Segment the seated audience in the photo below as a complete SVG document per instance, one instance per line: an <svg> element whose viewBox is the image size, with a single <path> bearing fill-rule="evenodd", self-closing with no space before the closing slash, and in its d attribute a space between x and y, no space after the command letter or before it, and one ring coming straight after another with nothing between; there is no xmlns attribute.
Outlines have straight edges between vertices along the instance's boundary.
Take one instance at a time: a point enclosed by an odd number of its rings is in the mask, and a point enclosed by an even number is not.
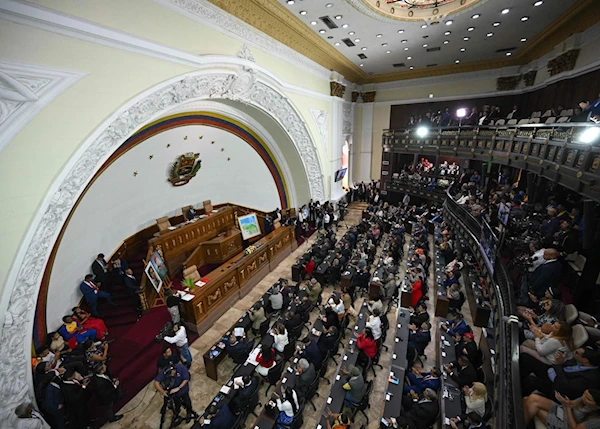
<svg viewBox="0 0 600 429"><path fill-rule="evenodd" d="M93 280L94 276L89 274L88 274L80 285L80 289L87 303L90 307L92 316L99 318L101 318L97 310L97 303L98 299L105 299L110 306L115 306L112 300L112 296L107 292L100 290L99 286Z"/></svg>
<svg viewBox="0 0 600 429"><path fill-rule="evenodd" d="M81 325L70 316L65 316L61 319L63 320L63 324L58 331L63 338L69 343L69 347L73 349L77 343L82 343L88 340L94 340L97 336L97 332L94 330L88 330L81 327Z"/></svg>
<svg viewBox="0 0 600 429"><path fill-rule="evenodd" d="M267 347L262 347L256 358L258 365L255 370L259 374L264 377L267 377L269 369L276 365L275 356L275 352L273 348Z"/></svg>
<svg viewBox="0 0 600 429"><path fill-rule="evenodd" d="M279 352L283 352L285 347L289 344L288 332L283 324L279 323L271 330L271 334L274 339L273 347Z"/></svg>
<svg viewBox="0 0 600 429"><path fill-rule="evenodd" d="M260 380L256 377L249 375L243 375L245 376L234 379L233 387L235 392L233 397L229 403L230 409L233 414L238 415L248 407L251 398L260 387Z"/></svg>
<svg viewBox="0 0 600 429"><path fill-rule="evenodd" d="M108 329L103 320L98 318L92 317L90 313L87 312L79 307L75 307L72 309L73 313L73 319L79 323L85 330L96 330L96 339L100 340L104 338L108 335Z"/></svg>
<svg viewBox="0 0 600 429"><path fill-rule="evenodd" d="M298 361L296 368L296 378L294 388L297 393L299 398L301 399L305 398L309 388L314 381L317 376L317 373L314 365L306 359L304 357Z"/></svg>
<svg viewBox="0 0 600 429"><path fill-rule="evenodd" d="M273 395L276 399L276 406L280 413L279 414L276 421L276 429L286 429L291 425L299 409L298 395L294 389L287 387L282 393L281 398L275 391Z"/></svg>
<svg viewBox="0 0 600 429"><path fill-rule="evenodd" d="M236 417L232 412L227 401L221 401L215 405L212 404L207 408L205 416L199 419L199 422L202 428L225 429L233 428L236 421Z"/></svg>
<svg viewBox="0 0 600 429"><path fill-rule="evenodd" d="M444 365L444 370L448 373L450 377L458 383L459 387L470 386L477 380L477 372L474 366L470 363L469 359L465 356L460 356L457 358L457 362L450 364Z"/></svg>
<svg viewBox="0 0 600 429"><path fill-rule="evenodd" d="M350 365L349 369L342 367L341 371L343 375L347 376L347 380L343 387L345 391L344 406L351 408L355 407L363 398L366 392L366 384L360 369L353 365Z"/></svg>
<svg viewBox="0 0 600 429"><path fill-rule="evenodd" d="M373 336L376 341L381 337L382 333L381 327L382 323L380 317L380 313L376 308L368 318L365 326L371 329Z"/></svg>
<svg viewBox="0 0 600 429"><path fill-rule="evenodd" d="M410 332L409 333L409 337L408 348L411 348L417 351L418 355L424 355L425 349L431 340L431 332L430 334L431 324L428 322L423 322L420 328L418 328L414 325L409 325Z"/></svg>
<svg viewBox="0 0 600 429"><path fill-rule="evenodd" d="M263 306L257 303L250 309L248 316L252 322L252 332L257 335L263 322L267 320L265 315L265 311Z"/></svg>
<svg viewBox="0 0 600 429"><path fill-rule="evenodd" d="M561 321L553 324L550 334L543 334L540 328L532 326L532 330L536 338L535 340L526 340L520 347L519 365L521 378L523 379L532 372L539 377L544 377L549 369L556 363L556 357L564 355L566 360L571 359L574 351L574 345L572 335L572 328L568 323Z"/></svg>
<svg viewBox="0 0 600 429"><path fill-rule="evenodd" d="M403 389L404 394L408 394L411 390L420 395L426 388L430 388L437 392L440 388L441 382L440 380L441 372L437 367L432 367L429 372L424 372L420 364L414 364L407 376L409 384L404 386Z"/></svg>
<svg viewBox="0 0 600 429"><path fill-rule="evenodd" d="M600 427L600 390L596 389L589 389L584 391L582 396L575 399L568 399L557 392L552 400L537 394L532 394L524 399L523 404L526 425L530 423L534 417L538 417L548 428L567 429L592 429Z"/></svg>
<svg viewBox="0 0 600 429"><path fill-rule="evenodd" d="M427 305L424 303L419 303L415 309L409 307L408 309L411 314L410 319L410 323L416 326L421 326L425 322L429 321L430 317L427 311Z"/></svg>
<svg viewBox="0 0 600 429"><path fill-rule="evenodd" d="M248 341L245 335L240 337L236 337L233 332L232 332L228 339L224 343L228 354L249 354L254 347L254 341Z"/></svg>
<svg viewBox="0 0 600 429"><path fill-rule="evenodd" d="M369 359L373 359L376 355L378 350L378 347L371 328L366 327L363 332L356 337L357 348L359 349L359 354L357 360L357 365L363 367L367 364Z"/></svg>
<svg viewBox="0 0 600 429"><path fill-rule="evenodd" d="M310 363L314 365L317 370L321 367L322 359L322 354L317 341L313 340L307 336L302 341L303 345L300 354L303 357Z"/></svg>
<svg viewBox="0 0 600 429"><path fill-rule="evenodd" d="M318 342L318 346L321 352L321 356L325 356L327 352L332 350L334 345L337 340L338 336L338 330L336 326L331 326L325 330L320 336Z"/></svg>
<svg viewBox="0 0 600 429"><path fill-rule="evenodd" d="M428 429L438 418L440 408L436 392L432 389L428 388L423 391L422 397L420 397L414 392L414 400L411 407L401 415L395 418L385 419L387 424L381 424L381 428L391 427L396 428L423 429Z"/></svg>

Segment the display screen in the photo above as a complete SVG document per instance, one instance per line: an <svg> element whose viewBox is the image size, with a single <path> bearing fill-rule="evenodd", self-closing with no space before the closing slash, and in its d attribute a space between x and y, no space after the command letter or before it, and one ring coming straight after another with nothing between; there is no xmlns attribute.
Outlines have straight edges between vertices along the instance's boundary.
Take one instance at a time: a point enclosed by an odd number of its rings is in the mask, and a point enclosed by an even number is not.
<svg viewBox="0 0 600 429"><path fill-rule="evenodd" d="M345 168L338 170L335 174L335 182L340 181L345 177L347 170L347 168Z"/></svg>
<svg viewBox="0 0 600 429"><path fill-rule="evenodd" d="M510 209L507 205L501 202L498 211L498 218L499 222L505 226L508 224Z"/></svg>

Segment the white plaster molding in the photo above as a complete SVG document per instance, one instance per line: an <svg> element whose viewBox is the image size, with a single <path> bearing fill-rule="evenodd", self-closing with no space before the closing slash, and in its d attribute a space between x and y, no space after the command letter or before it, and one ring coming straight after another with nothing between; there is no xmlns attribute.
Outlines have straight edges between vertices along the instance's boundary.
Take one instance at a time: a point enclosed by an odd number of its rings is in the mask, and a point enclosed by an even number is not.
<svg viewBox="0 0 600 429"><path fill-rule="evenodd" d="M354 108L353 103L345 102L342 107L343 111L342 126L342 134L346 135L353 133L353 112Z"/></svg>
<svg viewBox="0 0 600 429"><path fill-rule="evenodd" d="M48 104L87 74L75 72L44 67L34 65L1 61L0 66L0 151Z"/></svg>
<svg viewBox="0 0 600 429"><path fill-rule="evenodd" d="M306 125L292 103L277 89L258 79L249 79L245 70L217 69L198 71L174 78L148 89L120 108L96 129L76 151L51 186L24 237L8 276L0 306L2 329L0 333L0 390L0 419L10 427L15 427L14 407L28 398L32 385L30 361L31 349L29 342L23 340L24 333L32 332L39 286L49 255L66 220L75 203L93 176L113 152L141 127L163 116L164 112L189 101L207 99L225 99L247 104L268 114L285 130L294 144L304 165L311 197L316 200L325 201L325 186L317 152Z"/></svg>
<svg viewBox="0 0 600 429"><path fill-rule="evenodd" d="M326 154L326 158L329 158L328 143L328 134L329 136L328 127L329 122L328 119L328 115L327 111L315 109L310 109L311 114L317 126L322 144L324 148L324 153Z"/></svg>
<svg viewBox="0 0 600 429"><path fill-rule="evenodd" d="M0 4L0 19L89 42L101 45L196 68L210 66L219 63L225 63L242 66L249 65L270 78L288 91L330 101L329 86L326 86L326 94L281 81L277 76L268 70L243 56L232 57L223 55L197 55L117 30L89 21L37 5L11 0L3 0ZM295 57L284 55L283 59L298 67L315 74L315 69L306 69L299 63L293 61ZM316 75L329 83L329 71L322 67ZM269 47L264 47L257 42L255 46L270 54ZM205 25L222 32L217 26L205 23ZM242 52L247 41L241 37L235 37L243 42ZM284 45L286 49L293 50ZM219 9L224 14L226 13Z"/></svg>

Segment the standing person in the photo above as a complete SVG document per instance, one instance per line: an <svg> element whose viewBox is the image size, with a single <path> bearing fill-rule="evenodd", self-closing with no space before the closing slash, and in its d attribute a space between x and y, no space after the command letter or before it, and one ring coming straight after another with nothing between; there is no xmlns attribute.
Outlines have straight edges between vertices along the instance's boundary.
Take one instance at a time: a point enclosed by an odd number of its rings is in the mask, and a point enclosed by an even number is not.
<svg viewBox="0 0 600 429"><path fill-rule="evenodd" d="M60 378L53 372L46 373L46 378L43 382L45 386L42 398L42 409L51 422L51 427L54 429L65 429L65 418L64 401L62 391Z"/></svg>
<svg viewBox="0 0 600 429"><path fill-rule="evenodd" d="M138 312L142 310L141 306L141 302L139 296L137 292L141 289L139 283L133 273L131 269L127 268L124 273L123 280L125 287L126 294L132 299L135 308Z"/></svg>
<svg viewBox="0 0 600 429"><path fill-rule="evenodd" d="M82 380L80 375L72 369L68 369L63 376L63 383L62 390L64 398L66 404L67 412L70 417L70 421L74 424L76 428L87 428L89 421L89 411L87 406L89 398L86 388L90 380L89 378L84 379Z"/></svg>
<svg viewBox="0 0 600 429"><path fill-rule="evenodd" d="M124 395L121 389L120 382L118 379L109 377L106 373L106 365L102 364L95 369L95 373L90 384L95 395L98 401L105 409L107 418L109 422L114 422L123 418L122 414L115 415L114 410L114 402L121 398Z"/></svg>
<svg viewBox="0 0 600 429"><path fill-rule="evenodd" d="M101 317L97 310L97 302L99 298L106 299L110 306L116 306L112 300L112 296L107 292L100 290L98 286L93 280L94 276L90 274L88 274L80 285L80 290L91 309L91 313L93 317L101 318Z"/></svg>
<svg viewBox="0 0 600 429"><path fill-rule="evenodd" d="M180 323L181 320L180 315L179 304L181 301L180 297L174 295L172 289L165 289L165 295L167 296L166 301L167 308L170 314L173 323Z"/></svg>
<svg viewBox="0 0 600 429"><path fill-rule="evenodd" d="M108 263L104 260L105 254L100 253L91 265L92 271L96 278L100 283L106 291L110 291L111 287L111 283L110 272L108 271L110 267Z"/></svg>
<svg viewBox="0 0 600 429"><path fill-rule="evenodd" d="M170 396L174 399L175 405L174 415L179 415L179 411L182 405L186 411L186 415L185 419L187 424L198 415L193 410L189 394L190 384L190 375L188 370L183 364L176 364L166 368L157 375L154 380L154 385L157 391L164 397Z"/></svg>
<svg viewBox="0 0 600 429"><path fill-rule="evenodd" d="M32 404L28 402L24 402L15 408L15 413L18 418L17 425L16 429L50 429L50 425L45 421L43 417L38 411L34 409Z"/></svg>
<svg viewBox="0 0 600 429"><path fill-rule="evenodd" d="M192 357L189 349L187 336L185 327L180 323L174 323L173 328L175 335L173 336L167 336L163 339L171 344L175 344L178 348L187 368L190 368L192 363Z"/></svg>

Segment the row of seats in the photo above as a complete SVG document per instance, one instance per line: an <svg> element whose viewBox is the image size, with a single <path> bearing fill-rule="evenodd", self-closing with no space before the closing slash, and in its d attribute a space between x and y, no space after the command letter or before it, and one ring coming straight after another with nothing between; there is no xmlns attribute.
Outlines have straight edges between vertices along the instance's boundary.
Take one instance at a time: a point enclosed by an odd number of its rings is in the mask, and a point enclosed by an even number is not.
<svg viewBox="0 0 600 429"><path fill-rule="evenodd" d="M504 119L500 119L496 121L491 121L490 125L502 126L505 125L514 125L537 124L541 123L547 124L562 123L566 123L570 121L570 116L563 116L557 117L552 116L546 117L543 122L541 121L545 118L536 117L526 118L519 120L515 119L511 119L507 121Z"/></svg>

